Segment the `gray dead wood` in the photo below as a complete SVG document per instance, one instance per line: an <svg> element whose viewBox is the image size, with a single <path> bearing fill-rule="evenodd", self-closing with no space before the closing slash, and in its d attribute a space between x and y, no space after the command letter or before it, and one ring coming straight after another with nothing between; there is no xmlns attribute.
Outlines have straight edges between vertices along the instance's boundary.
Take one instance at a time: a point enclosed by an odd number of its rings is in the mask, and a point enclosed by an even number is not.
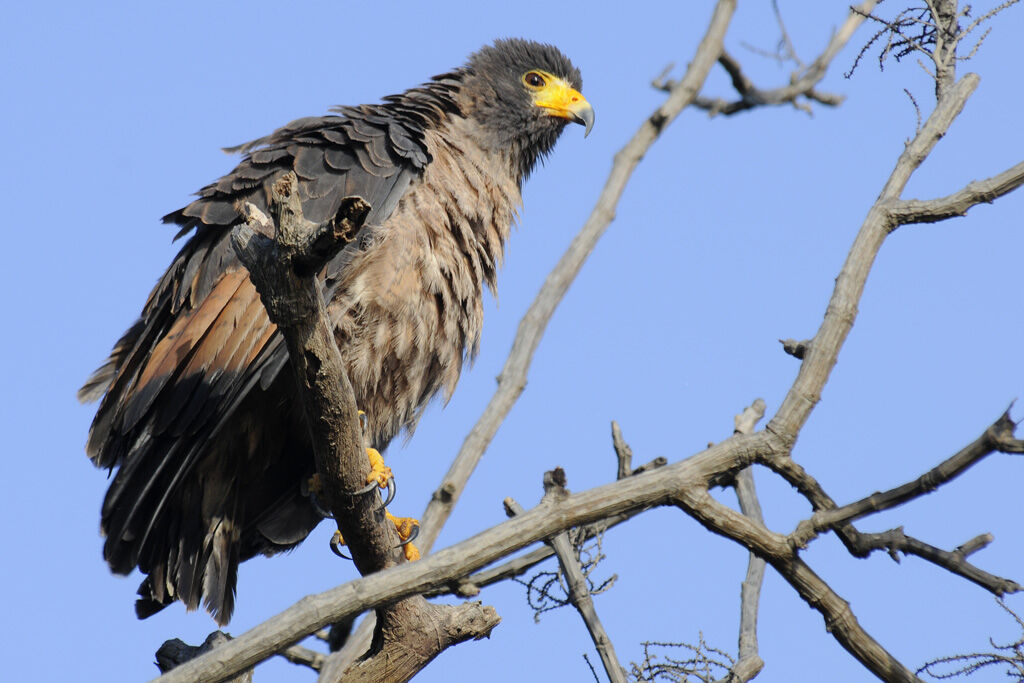
<svg viewBox="0 0 1024 683"><path fill-rule="evenodd" d="M998 596L1023 589L1016 581L991 574L968 562L967 557L992 541L990 535L981 534L951 551L945 551L905 534L901 527L878 533L859 532L846 517L850 513L871 513L871 506L878 504L880 510L892 507L889 502L903 503L931 492L952 480L967 467L996 452L1018 454L1024 447L1024 442L1013 437L1015 425L1005 413L976 440L946 461L916 480L885 493L877 493L848 506L839 507L814 478L788 456L771 456L759 461L774 471L795 488L810 502L816 513L811 519L802 521L788 538L789 545L800 550L820 533L814 528L832 520L831 528L853 557L864 558L878 550L885 550L894 560L899 561L899 553L916 556L974 583Z"/></svg>
<svg viewBox="0 0 1024 683"><path fill-rule="evenodd" d="M760 594L766 567L765 560L749 551L747 572L741 586L740 624L738 642L738 660L730 669L728 676L717 683L744 683L755 677L765 665L759 654L757 635L757 626ZM742 513L760 524L764 524L763 514L758 498L751 468L747 467L738 473L734 485ZM765 414L767 404L759 398L734 418L734 434L751 434Z"/></svg>
<svg viewBox="0 0 1024 683"><path fill-rule="evenodd" d="M711 531L738 542L767 561L796 591L805 602L823 615L826 628L840 644L866 668L882 680L891 682L920 681L917 677L862 628L847 602L843 599L805 563L798 557L782 535L776 534L748 517L717 502L705 489L690 487L682 490L677 500L679 507Z"/></svg>
<svg viewBox="0 0 1024 683"><path fill-rule="evenodd" d="M736 436L688 459L567 497L560 502L546 501L525 513L453 546L443 549L416 562L401 564L361 578L319 594L307 596L291 607L231 641L215 652L187 663L163 677L162 683L198 680L221 680L249 667L302 638L332 623L388 603L449 585L454 577L464 577L520 549L568 529L658 505L671 504L677 491L687 487L706 487L711 482L730 477L729 473L754 462L758 454L774 452L773 439L764 432L748 436Z"/></svg>
<svg viewBox="0 0 1024 683"><path fill-rule="evenodd" d="M326 657L324 653L298 645L293 645L279 652L280 656L295 664L306 666L316 671L320 670Z"/></svg>
<svg viewBox="0 0 1024 683"><path fill-rule="evenodd" d="M912 481L884 492L877 492L860 500L841 507L819 510L810 519L801 521L790 537L792 542L802 548L820 532L899 505L928 493L957 477L985 457L995 452L1010 453L1024 453L1024 442L1013 437L1015 425L1007 412L988 428L979 438L924 474Z"/></svg>
<svg viewBox="0 0 1024 683"><path fill-rule="evenodd" d="M771 89L761 89L754 85L744 73L739 62L727 52L723 51L718 61L728 74L733 88L740 97L735 100L700 96L694 99L693 105L708 112L711 117L720 114L728 116L763 106L775 106L787 104L811 114L811 109L804 100L812 101L827 106L838 106L844 100L843 96L818 91L816 87L824 77L834 58L846 44L860 25L877 4L877 0L868 0L853 8L843 25L833 35L825 49L814 61L791 74L788 86ZM673 82L658 78L653 85L660 89L670 88Z"/></svg>

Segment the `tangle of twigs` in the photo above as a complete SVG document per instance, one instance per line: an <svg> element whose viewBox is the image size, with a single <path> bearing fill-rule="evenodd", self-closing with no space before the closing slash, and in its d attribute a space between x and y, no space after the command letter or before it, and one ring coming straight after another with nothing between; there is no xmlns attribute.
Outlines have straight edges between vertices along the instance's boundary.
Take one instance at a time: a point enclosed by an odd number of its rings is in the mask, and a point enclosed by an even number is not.
<svg viewBox="0 0 1024 683"><path fill-rule="evenodd" d="M924 673L935 679L941 680L969 676L983 669L994 667L1005 666L1004 676L1006 680L1024 681L1024 619L1008 607L1002 599L997 599L997 603L1016 621L1022 632L1021 638L1012 643L1000 646L990 637L989 642L996 651L989 653L979 653L961 654L938 658L925 663L916 673Z"/></svg>
<svg viewBox="0 0 1024 683"><path fill-rule="evenodd" d="M644 661L639 664L633 661L630 675L639 683L655 683L659 681L667 681L673 683L689 683L693 682L710 683L728 674L735 661L729 654L707 644L702 635L699 631L697 645L680 642L643 642ZM666 650L675 650L690 654L685 658L676 658L667 654Z"/></svg>

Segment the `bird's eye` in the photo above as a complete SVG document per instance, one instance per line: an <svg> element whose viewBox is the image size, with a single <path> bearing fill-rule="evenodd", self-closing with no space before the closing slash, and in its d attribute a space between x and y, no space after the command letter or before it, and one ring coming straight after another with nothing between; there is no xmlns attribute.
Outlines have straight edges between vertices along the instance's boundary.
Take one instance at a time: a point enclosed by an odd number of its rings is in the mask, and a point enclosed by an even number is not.
<svg viewBox="0 0 1024 683"><path fill-rule="evenodd" d="M546 83L544 77L535 71L529 71L523 77L523 81L528 87L536 89L542 88Z"/></svg>

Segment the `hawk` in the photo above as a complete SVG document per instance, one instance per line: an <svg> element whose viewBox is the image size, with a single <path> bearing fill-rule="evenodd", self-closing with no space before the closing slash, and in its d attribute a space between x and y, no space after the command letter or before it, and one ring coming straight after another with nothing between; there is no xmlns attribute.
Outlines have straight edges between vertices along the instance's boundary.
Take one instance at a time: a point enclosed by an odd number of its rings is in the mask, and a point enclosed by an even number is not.
<svg viewBox="0 0 1024 683"><path fill-rule="evenodd" d="M135 611L143 619L179 599L192 611L202 603L219 624L227 624L233 611L238 564L258 554L270 555L295 546L324 518L306 486L316 466L292 375L282 370L288 361L286 348L230 243L231 228L242 221L239 206L248 201L266 212L273 183L289 171L296 173L304 217L318 223L335 215L345 197L360 196L372 207L360 232L320 274L333 331L360 408L365 411L369 444L381 450L402 430L412 431L433 395L451 396L465 360L476 354L481 330L483 287L493 289L523 183L571 121L592 128L594 111L581 94L581 72L554 46L510 38L480 49L462 66L378 104L336 107L332 115L298 119L262 138L232 149L245 155L233 171L199 191L197 200L164 217L187 241L150 294L140 316L78 393L83 402L102 398L90 430L86 451L95 465L115 472L100 512L105 558L114 572L127 575L137 566L144 574Z"/></svg>

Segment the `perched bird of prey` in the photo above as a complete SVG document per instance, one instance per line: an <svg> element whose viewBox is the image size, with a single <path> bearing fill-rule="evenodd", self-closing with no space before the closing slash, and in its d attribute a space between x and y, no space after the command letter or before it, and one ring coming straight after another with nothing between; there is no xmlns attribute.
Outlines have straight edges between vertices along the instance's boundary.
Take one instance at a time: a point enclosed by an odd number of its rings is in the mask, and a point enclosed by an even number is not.
<svg viewBox="0 0 1024 683"><path fill-rule="evenodd" d="M556 47L511 38L480 49L463 66L377 104L336 108L333 115L300 119L235 150L246 155L232 172L202 189L193 203L164 217L189 238L149 296L138 321L119 339L108 358L78 393L82 401L101 399L86 449L95 466L116 470L101 509L105 557L114 572L128 574L137 566L145 575L135 610L141 619L180 599L191 611L202 602L220 625L228 622L233 611L238 563L259 554L271 555L299 544L323 518L306 486L316 467L292 373L284 372L287 350L229 242L231 227L241 222L240 202L250 202L266 212L272 183L291 170L297 174L304 217L318 223L334 216L346 196L360 196L372 207L362 230L321 273L330 320L359 406L366 413L369 443L381 450L403 429L412 431L430 398L439 392L450 398L465 359L476 352L481 331L483 286L492 288L525 180L571 121L592 127L594 111L581 94L581 74Z"/></svg>

